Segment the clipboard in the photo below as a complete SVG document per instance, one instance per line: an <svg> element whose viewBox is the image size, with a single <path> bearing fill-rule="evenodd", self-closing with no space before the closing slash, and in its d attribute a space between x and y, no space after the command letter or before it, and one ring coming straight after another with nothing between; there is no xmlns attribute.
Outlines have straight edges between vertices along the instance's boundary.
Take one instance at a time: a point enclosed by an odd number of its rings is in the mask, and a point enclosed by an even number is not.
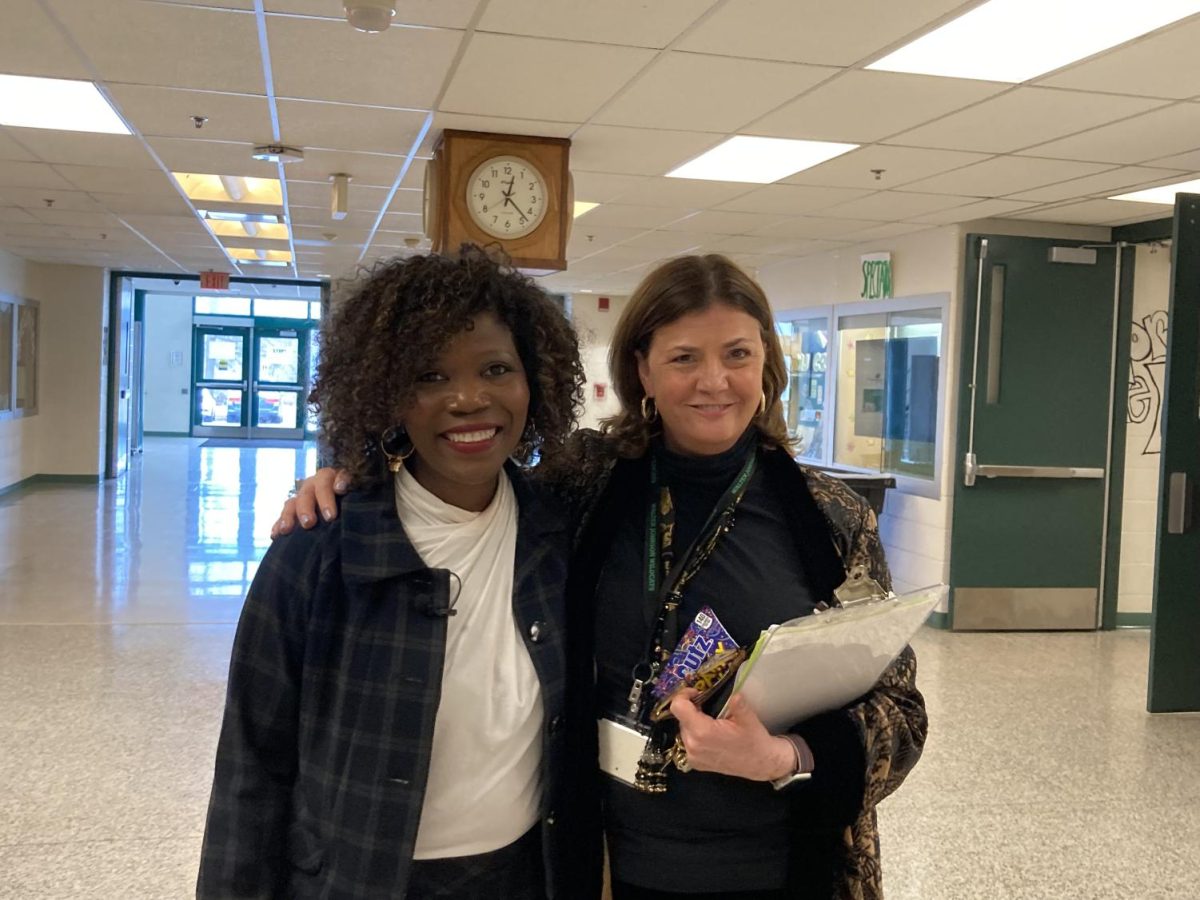
<svg viewBox="0 0 1200 900"><path fill-rule="evenodd" d="M761 634L748 660L740 667L731 695L741 693L769 731L777 733L813 716L842 707L871 690L888 667L897 658L933 610L948 596L949 587L941 583L900 595L860 601L772 626Z"/></svg>

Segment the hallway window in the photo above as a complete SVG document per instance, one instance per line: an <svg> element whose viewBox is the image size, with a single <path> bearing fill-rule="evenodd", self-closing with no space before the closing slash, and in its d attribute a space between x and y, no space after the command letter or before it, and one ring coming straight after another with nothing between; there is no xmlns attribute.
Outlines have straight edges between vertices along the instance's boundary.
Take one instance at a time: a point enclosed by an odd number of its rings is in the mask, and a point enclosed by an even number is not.
<svg viewBox="0 0 1200 900"><path fill-rule="evenodd" d="M780 338L788 373L788 380L781 399L789 432L798 445L797 458L816 463L824 462L826 454L825 410L826 406L826 374L828 369L829 347L829 316L824 315L778 322L776 328Z"/></svg>
<svg viewBox="0 0 1200 900"><path fill-rule="evenodd" d="M237 316L249 316L251 312L251 301L249 297L199 296L195 298L194 313L203 314Z"/></svg>
<svg viewBox="0 0 1200 900"><path fill-rule="evenodd" d="M11 302L0 301L0 417L10 412L12 408L12 399L14 320L14 306Z"/></svg>
<svg viewBox="0 0 1200 900"><path fill-rule="evenodd" d="M939 402L943 345L943 311L941 307L890 310L839 317L834 460L835 465L911 477L931 481L937 477Z"/></svg>

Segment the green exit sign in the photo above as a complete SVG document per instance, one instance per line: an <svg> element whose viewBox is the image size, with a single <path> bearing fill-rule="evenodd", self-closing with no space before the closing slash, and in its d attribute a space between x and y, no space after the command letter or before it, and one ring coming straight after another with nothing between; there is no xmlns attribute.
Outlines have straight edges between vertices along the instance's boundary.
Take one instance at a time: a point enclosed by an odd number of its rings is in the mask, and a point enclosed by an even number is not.
<svg viewBox="0 0 1200 900"><path fill-rule="evenodd" d="M860 299L884 299L893 297L892 264L890 253L872 253L861 256L862 274L862 288L860 294Z"/></svg>

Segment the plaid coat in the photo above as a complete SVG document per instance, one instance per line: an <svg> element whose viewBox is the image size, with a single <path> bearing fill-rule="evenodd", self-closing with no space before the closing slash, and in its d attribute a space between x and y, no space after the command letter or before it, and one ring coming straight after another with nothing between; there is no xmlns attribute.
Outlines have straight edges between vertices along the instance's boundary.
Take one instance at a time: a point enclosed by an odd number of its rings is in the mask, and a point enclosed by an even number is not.
<svg viewBox="0 0 1200 900"><path fill-rule="evenodd" d="M803 804L792 822L789 892L804 897L820 894L834 900L881 900L883 893L876 805L898 787L920 758L928 727L924 701L915 684L917 659L907 647L868 694L841 710L815 717L793 728L811 745L818 765L813 779L786 789ZM772 489L783 498L789 526L814 596L828 596L843 581L850 566L865 562L872 576L886 588L892 587L874 512L862 497L831 476L795 463L785 451L777 450L761 454L762 471ZM568 605L571 610L590 608L595 601L595 585L622 508L642 497L648 482L646 460L617 459L612 443L593 430L576 432L564 464L540 474L572 511L573 553ZM827 850L813 847L806 828L814 826L831 831L835 839L828 848L835 856L834 884L815 886L806 880L805 854ZM580 612L579 621L570 628L571 660L589 651L593 635ZM597 785L576 787L576 796L598 797ZM576 751L583 759L596 752L594 744ZM820 822L811 821L814 809L819 810Z"/></svg>
<svg viewBox="0 0 1200 900"><path fill-rule="evenodd" d="M227 697L196 893L202 898L404 898L426 783L445 652L449 572L427 568L403 532L389 484L344 498L339 519L310 531L299 530L271 544L247 596L233 647ZM510 465L509 472L520 505L513 609L540 682L544 707L542 833L549 896L572 899L579 894L563 886L575 878L566 859L571 809L563 797L568 731L564 630L567 533L562 519L536 495L523 474Z"/></svg>

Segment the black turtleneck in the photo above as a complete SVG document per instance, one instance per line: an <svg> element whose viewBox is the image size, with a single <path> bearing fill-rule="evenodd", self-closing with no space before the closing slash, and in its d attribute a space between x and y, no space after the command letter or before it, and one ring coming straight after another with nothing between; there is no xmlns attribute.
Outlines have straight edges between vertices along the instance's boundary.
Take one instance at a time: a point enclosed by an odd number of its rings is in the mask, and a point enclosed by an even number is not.
<svg viewBox="0 0 1200 900"><path fill-rule="evenodd" d="M644 887L694 893L739 890L766 890L782 887L786 879L789 799L766 784L709 773L679 773L671 768L666 797L642 794L612 779L605 778L606 829L614 879ZM703 605L709 606L738 643L749 648L767 626L810 613L814 607L794 539L788 529L781 498L769 488L760 463L737 510L733 527L685 590L680 623L681 631ZM640 497L630 498L615 533L597 586L596 657L600 708L607 715L623 713L633 668L645 654L655 611L646 609L644 589L647 504L651 495L648 484ZM657 447L660 481L670 488L676 511L676 566L694 541L714 507L742 467L748 453L758 452L758 433L752 428L733 448L717 456L689 457ZM663 867L663 859L692 861L694 865Z"/></svg>

